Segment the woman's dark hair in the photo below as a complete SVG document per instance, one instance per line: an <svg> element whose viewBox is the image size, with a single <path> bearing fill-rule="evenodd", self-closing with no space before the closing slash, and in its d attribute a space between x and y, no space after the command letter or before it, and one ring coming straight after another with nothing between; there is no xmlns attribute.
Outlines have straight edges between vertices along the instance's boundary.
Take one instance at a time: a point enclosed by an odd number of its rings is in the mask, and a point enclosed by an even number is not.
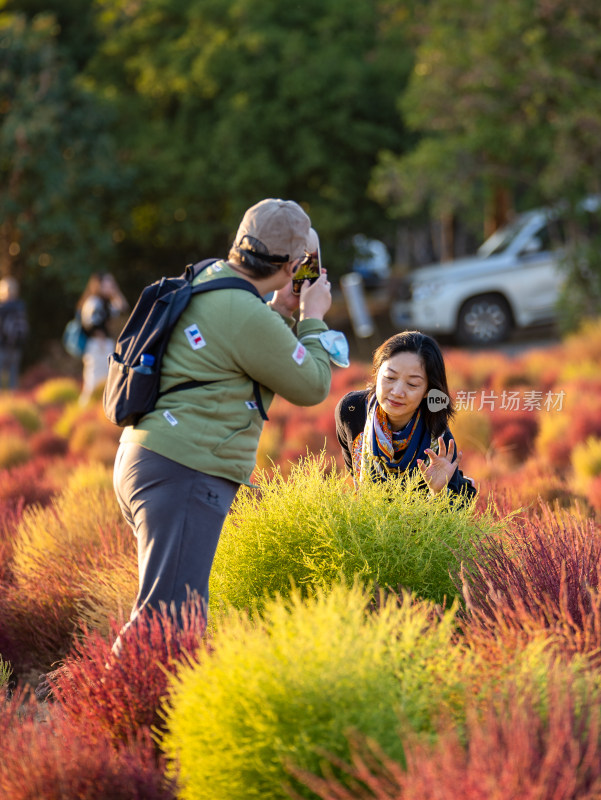
<svg viewBox="0 0 601 800"><path fill-rule="evenodd" d="M434 437L441 436L455 412L453 403L449 392L444 361L440 348L434 339L418 331L407 331L394 335L387 340L374 352L371 379L368 387L370 398L375 392L377 377L381 365L399 353L406 352L415 353L420 359L426 372L428 392L433 389L443 393L449 398L448 406L433 411L428 407L427 394L420 405L422 415L428 429Z"/></svg>
<svg viewBox="0 0 601 800"><path fill-rule="evenodd" d="M267 248L258 240L253 237L245 235L239 244L234 243L230 249L227 260L235 265L247 269L252 275L256 279L268 278L277 273L284 263L282 258L278 256L271 257L268 253Z"/></svg>

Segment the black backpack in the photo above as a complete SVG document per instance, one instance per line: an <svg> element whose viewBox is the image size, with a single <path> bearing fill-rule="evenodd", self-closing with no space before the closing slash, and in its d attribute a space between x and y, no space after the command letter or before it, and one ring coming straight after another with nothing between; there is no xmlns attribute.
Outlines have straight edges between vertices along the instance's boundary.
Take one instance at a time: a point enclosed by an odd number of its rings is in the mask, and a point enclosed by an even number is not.
<svg viewBox="0 0 601 800"><path fill-rule="evenodd" d="M251 292L264 302L258 290L246 280L230 277L218 278L193 287L192 282L197 275L217 259L210 259L187 267L183 275L177 278L162 278L144 289L116 342L115 351L109 357L109 368L103 396L104 413L110 421L122 427L135 424L146 414L153 410L159 397L168 393L210 384L217 381L189 381L175 386L159 395L161 361L174 326L193 295L214 290L232 288L242 289ZM267 419L261 399L259 384L253 380L253 386L256 405L263 419ZM138 371L142 355L154 356L153 370Z"/></svg>

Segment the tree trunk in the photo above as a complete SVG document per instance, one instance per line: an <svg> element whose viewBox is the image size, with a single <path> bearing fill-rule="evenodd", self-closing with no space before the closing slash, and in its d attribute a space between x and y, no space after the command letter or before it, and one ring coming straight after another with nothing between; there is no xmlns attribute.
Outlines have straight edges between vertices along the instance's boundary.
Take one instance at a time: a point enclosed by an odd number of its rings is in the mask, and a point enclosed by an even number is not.
<svg viewBox="0 0 601 800"><path fill-rule="evenodd" d="M448 212L441 215L440 224L440 259L442 262L454 260L454 234L455 218L453 212Z"/></svg>
<svg viewBox="0 0 601 800"><path fill-rule="evenodd" d="M486 212L486 217L484 223L484 230L485 238L487 238L498 229L509 222L512 215L513 209L511 194L506 186L496 185L493 188Z"/></svg>

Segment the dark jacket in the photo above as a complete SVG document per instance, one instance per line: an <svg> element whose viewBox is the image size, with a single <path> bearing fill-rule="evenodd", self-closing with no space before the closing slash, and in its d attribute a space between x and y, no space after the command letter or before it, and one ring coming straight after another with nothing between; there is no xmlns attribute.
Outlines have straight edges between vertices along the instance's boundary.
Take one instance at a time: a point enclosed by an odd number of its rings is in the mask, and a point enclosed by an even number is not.
<svg viewBox="0 0 601 800"><path fill-rule="evenodd" d="M25 307L23 300L19 298L14 300L8 300L0 304L0 346L10 348L21 349L29 333L29 327Z"/></svg>
<svg viewBox="0 0 601 800"><path fill-rule="evenodd" d="M368 390L349 392L340 400L335 410L336 428L337 437L341 447L347 469L352 473L353 469L352 458L352 445L357 436L363 432L366 423ZM476 494L476 490L468 479L464 477L460 469L456 469L448 484L448 490L456 494L463 494L470 498ZM453 437L448 427L442 435L447 446ZM417 458L427 460L428 456L423 452L418 454ZM411 472L419 471L418 466L412 468Z"/></svg>

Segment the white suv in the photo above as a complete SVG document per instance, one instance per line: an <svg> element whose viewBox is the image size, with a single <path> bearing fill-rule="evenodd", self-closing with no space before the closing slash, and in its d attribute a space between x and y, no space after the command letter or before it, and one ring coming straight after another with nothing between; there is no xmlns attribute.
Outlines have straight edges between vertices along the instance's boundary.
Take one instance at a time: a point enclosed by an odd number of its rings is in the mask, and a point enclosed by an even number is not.
<svg viewBox="0 0 601 800"><path fill-rule="evenodd" d="M453 334L457 340L465 344L487 345L505 340L514 326L519 328L555 321L556 306L563 279L561 264L564 237L561 223L556 210L536 209L521 214L511 223L495 232L479 249L477 255L455 261L418 268L410 273L401 289L399 301L393 303L391 310L392 322L399 328L413 328L435 334ZM583 203L583 210L594 212L600 208L599 198L591 197Z"/></svg>

